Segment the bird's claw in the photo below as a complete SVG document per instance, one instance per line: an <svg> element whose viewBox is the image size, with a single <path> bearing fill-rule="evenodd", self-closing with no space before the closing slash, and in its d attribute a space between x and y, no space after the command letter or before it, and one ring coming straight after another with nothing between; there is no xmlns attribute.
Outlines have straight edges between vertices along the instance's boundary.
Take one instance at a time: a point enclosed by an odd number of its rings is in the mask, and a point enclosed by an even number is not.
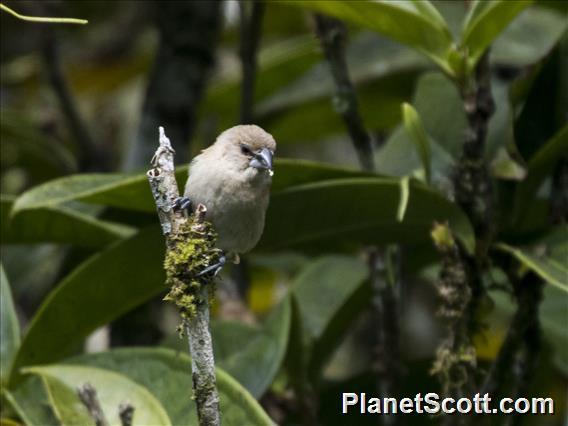
<svg viewBox="0 0 568 426"><path fill-rule="evenodd" d="M196 275L196 277L200 277L205 275L213 271L213 275L211 276L215 277L220 271L226 263L226 257L223 255L221 255L218 262L214 264L207 267Z"/></svg>
<svg viewBox="0 0 568 426"><path fill-rule="evenodd" d="M174 200L172 204L172 208L176 211L183 210L188 211L191 207L191 202L189 198L185 197L179 197Z"/></svg>

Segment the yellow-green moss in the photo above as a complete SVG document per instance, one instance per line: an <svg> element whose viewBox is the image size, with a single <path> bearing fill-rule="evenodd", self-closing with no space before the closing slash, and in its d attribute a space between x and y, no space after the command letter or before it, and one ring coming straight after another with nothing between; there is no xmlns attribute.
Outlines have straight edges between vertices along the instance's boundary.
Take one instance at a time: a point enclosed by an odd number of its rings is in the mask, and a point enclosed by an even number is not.
<svg viewBox="0 0 568 426"><path fill-rule="evenodd" d="M207 222L196 223L193 215L186 223L181 226L177 234L170 236L164 263L166 274L166 283L171 289L163 299L174 303L178 308L184 321L191 318L195 315L197 305L202 302L199 295L202 285L212 286L212 280L210 276L197 277L196 275L208 266L218 262L221 254L220 250L215 248L216 234L211 224Z"/></svg>

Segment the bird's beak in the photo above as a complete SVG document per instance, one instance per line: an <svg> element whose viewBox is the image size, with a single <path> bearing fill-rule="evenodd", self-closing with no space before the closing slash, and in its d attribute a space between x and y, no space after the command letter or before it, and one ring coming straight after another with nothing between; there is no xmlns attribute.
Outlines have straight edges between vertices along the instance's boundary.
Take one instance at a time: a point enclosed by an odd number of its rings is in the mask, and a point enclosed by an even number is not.
<svg viewBox="0 0 568 426"><path fill-rule="evenodd" d="M253 158L251 159L250 164L253 167L260 169L272 170L273 164L273 152L267 148L263 148L255 153Z"/></svg>

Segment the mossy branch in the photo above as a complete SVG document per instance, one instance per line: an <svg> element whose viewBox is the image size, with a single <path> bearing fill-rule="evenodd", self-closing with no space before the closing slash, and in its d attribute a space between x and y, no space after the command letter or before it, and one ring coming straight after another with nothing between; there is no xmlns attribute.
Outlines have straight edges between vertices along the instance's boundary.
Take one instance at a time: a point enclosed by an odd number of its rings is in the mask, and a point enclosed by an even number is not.
<svg viewBox="0 0 568 426"><path fill-rule="evenodd" d="M209 323L209 293L212 288L212 278L208 276L197 277L197 273L205 267L217 261L220 253L215 247L216 235L211 225L205 221L207 208L200 204L193 215L188 218L183 211L173 208L174 201L180 196L175 176L174 151L162 127L160 127L160 144L152 159L152 168L147 173L148 178L157 209L163 233L166 238L166 255L165 259L166 281L171 290L165 298L178 306L182 317L182 329L188 337L190 353L192 358L192 373L194 397L200 426L220 425L219 397L216 386L215 367Z"/></svg>

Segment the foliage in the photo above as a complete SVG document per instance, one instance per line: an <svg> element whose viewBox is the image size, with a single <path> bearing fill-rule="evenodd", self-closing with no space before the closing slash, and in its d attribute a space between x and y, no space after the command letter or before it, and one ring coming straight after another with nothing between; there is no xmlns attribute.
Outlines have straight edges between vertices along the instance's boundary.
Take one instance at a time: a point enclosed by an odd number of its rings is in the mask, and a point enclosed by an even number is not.
<svg viewBox="0 0 568 426"><path fill-rule="evenodd" d="M213 337L223 425L308 424L310 412L328 421L331 415L317 411L317 400L327 401L331 392L374 379L380 360L373 343L378 326L370 319L377 277L362 254L365 247L395 244L403 247L400 271L387 262L379 268L386 283L395 275L402 281L401 304L400 362L408 372L401 387L410 396L434 384L424 378L433 362L442 327L434 318L442 303L432 295L434 275L446 266L434 243L449 242L456 257L478 254L480 243L469 212L458 204L452 187L469 123L463 99L486 52L490 52L492 96L497 110L489 120L482 159L488 170L495 212L494 234L481 265L480 285L485 294L472 321L484 326L472 331L479 359L491 363L497 358L509 323L521 305L515 282L544 285L542 302L533 301L545 345L537 366L541 371L530 394L552 394L565 384L568 364L566 322L568 307L567 244L565 200L568 139L565 113L568 109L567 9L539 1L314 1L266 2L254 100L254 119L274 135L279 144L270 203L262 240L244 263L251 282L241 302L246 314L235 315L222 291L214 305ZM3 33L1 150L0 381L2 392L1 424L93 424L74 389L87 381L95 386L108 419L117 424L118 404L128 398L135 406L135 424L198 424L191 398L191 361L168 316L161 311L159 329L169 334L162 342L128 349L112 342L102 353L87 353L83 343L96 329L128 320L129 312L165 295L164 245L147 179L142 172L80 170L82 146L64 112L59 112L57 89L40 79L48 66L21 38L22 27L38 36L37 28L2 12ZM151 74L149 59L159 47L146 9L123 1L95 11L86 2L62 2L70 16L88 16L90 25L65 29L64 69L88 130L115 166L136 130L143 90L140 82ZM335 91L331 74L304 19L314 12L328 14L346 23L351 34L345 60L358 96L362 120L375 140L376 174L358 171L349 138L329 99ZM237 29L227 12L226 25L218 47L219 64L207 87L191 141L172 141L195 154L225 128L235 124L241 90ZM122 15L132 17L132 40L120 40ZM38 257L30 246L52 242L60 251ZM29 269L42 287L29 290L23 269ZM176 165L178 183L186 181L187 165ZM48 294L36 307L29 292ZM231 280L227 273L218 284L222 290ZM111 50L102 33L112 36ZM56 273L43 273L46 264Z"/></svg>

